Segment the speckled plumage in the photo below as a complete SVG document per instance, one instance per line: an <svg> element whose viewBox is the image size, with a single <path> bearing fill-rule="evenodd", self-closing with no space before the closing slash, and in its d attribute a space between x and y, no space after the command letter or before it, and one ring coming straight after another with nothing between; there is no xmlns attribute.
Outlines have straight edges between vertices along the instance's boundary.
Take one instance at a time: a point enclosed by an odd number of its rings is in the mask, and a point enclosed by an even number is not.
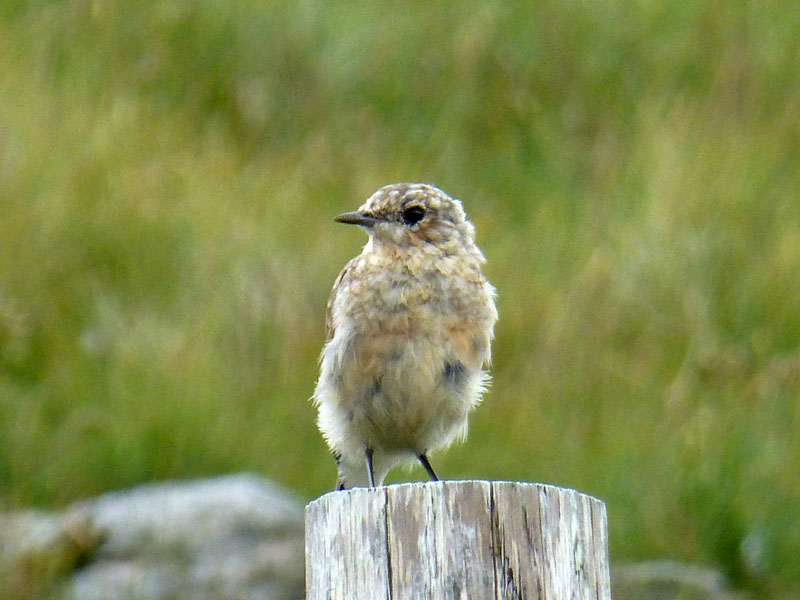
<svg viewBox="0 0 800 600"><path fill-rule="evenodd" d="M356 211L339 216L336 221L361 225L371 237L361 253L346 265L334 284L328 306L328 339L321 356L321 371L313 399L318 408L318 425L339 463L339 488L369 484L366 455L370 453L377 485L381 483L390 468L419 456L425 465L427 453L466 435L468 413L478 404L488 382L487 368L496 315L493 289L480 270L485 259L474 242L474 227L467 221L461 203L431 185L401 183L382 187Z"/></svg>

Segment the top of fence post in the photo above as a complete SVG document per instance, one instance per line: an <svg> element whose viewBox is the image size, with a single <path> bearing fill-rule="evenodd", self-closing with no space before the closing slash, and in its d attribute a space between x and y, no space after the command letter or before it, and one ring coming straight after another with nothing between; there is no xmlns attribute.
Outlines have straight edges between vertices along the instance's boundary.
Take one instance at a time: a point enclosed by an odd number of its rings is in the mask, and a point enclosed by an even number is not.
<svg viewBox="0 0 800 600"><path fill-rule="evenodd" d="M596 498L570 489L534 483L474 481L444 481L355 489L327 494L306 506L306 600L336 599L411 600L480 599L611 600L605 504Z"/></svg>

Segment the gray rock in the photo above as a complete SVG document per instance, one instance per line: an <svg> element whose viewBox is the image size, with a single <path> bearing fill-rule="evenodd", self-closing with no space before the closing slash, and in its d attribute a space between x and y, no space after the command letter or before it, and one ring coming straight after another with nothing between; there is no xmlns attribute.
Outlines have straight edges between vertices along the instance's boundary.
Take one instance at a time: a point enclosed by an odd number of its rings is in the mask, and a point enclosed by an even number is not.
<svg viewBox="0 0 800 600"><path fill-rule="evenodd" d="M77 572L67 585L65 597L83 600L114 598L243 600L251 598L296 600L303 597L303 505L295 496L273 483L253 475L240 474L213 479L188 482L169 482L143 486L127 491L110 493L78 505L73 509L84 516L103 534L104 540L92 562Z"/></svg>
<svg viewBox="0 0 800 600"><path fill-rule="evenodd" d="M299 600L303 598L304 560L303 505L293 494L271 482L253 475L241 474L200 481L160 483L108 494L74 505L62 513L23 512L0 515L0 597L25 600L49 596L78 600L136 599L141 600L252 600Z"/></svg>
<svg viewBox="0 0 800 600"><path fill-rule="evenodd" d="M746 596L730 589L725 576L719 571L697 565L668 560L655 560L616 566L612 570L612 597L616 600L744 600Z"/></svg>

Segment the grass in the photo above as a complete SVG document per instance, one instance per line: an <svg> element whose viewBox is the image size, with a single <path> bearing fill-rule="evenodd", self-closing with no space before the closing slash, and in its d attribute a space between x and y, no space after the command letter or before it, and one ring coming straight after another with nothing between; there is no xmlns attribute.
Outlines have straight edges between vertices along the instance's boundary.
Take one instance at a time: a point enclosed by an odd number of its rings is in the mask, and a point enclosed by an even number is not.
<svg viewBox="0 0 800 600"><path fill-rule="evenodd" d="M613 560L673 557L722 568L735 584L763 597L786 598L800 594L796 561L800 523L800 348L800 74L800 8L786 4L581 2L412 4L401 11L379 3L149 2L7 2L0 11L0 443L0 507L59 506L102 491L155 480L251 469L284 482L309 499L331 488L335 469L315 428L311 404L327 294L339 269L366 239L332 223L332 215L354 208L379 185L398 180L431 181L464 200L500 295L492 393L474 417L469 441L435 460L447 476L538 480L576 487L604 498L609 508Z"/></svg>

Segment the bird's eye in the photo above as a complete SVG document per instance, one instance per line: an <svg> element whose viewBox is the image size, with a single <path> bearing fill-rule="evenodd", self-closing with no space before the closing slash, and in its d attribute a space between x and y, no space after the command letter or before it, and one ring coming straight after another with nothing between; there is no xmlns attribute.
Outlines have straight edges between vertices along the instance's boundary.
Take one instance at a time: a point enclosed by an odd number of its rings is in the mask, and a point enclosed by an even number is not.
<svg viewBox="0 0 800 600"><path fill-rule="evenodd" d="M405 224L411 226L417 223L423 219L425 215L425 209L420 206L415 205L404 208L402 215Z"/></svg>

